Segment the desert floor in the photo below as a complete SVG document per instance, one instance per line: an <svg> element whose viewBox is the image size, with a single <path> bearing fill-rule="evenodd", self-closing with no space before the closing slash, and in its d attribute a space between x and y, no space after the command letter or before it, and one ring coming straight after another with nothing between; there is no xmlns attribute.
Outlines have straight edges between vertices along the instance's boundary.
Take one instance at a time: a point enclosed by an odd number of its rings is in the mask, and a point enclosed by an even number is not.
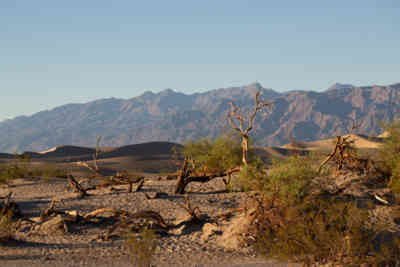
<svg viewBox="0 0 400 267"><path fill-rule="evenodd" d="M32 180L20 179L13 181L10 186L0 188L0 196L13 192L12 200L21 206L23 216L27 218L40 216L40 212L48 207L52 199L60 200L57 204L57 209L64 210L75 210L82 214L104 207L126 210L132 212L143 210L152 210L160 213L168 223L172 223L187 215L184 208L186 201L185 197L173 194L175 180L167 180L163 177L147 177L142 191L133 193L127 193L126 186L107 188L91 191L92 196L82 199L77 199L76 195L69 186L67 180L61 178L45 180L41 179ZM22 241L9 243L0 248L0 266L135 266L126 247L124 238L115 238L106 241L100 238L109 226L95 225L81 225L69 229L67 233L55 233L47 234L38 232L28 235L28 230L19 232L16 238ZM202 223L176 230L175 233L159 237L159 242L153 262L155 266L287 266L262 259L250 248L231 250L221 247L216 241L218 237L214 235L204 238ZM225 193L222 179L216 179L206 184L190 183L187 188L187 195L193 207L198 207L201 215L206 216L211 220L215 216L230 209L237 208L246 198L245 193ZM147 199L144 193L153 194L157 192L161 193L157 199Z"/></svg>

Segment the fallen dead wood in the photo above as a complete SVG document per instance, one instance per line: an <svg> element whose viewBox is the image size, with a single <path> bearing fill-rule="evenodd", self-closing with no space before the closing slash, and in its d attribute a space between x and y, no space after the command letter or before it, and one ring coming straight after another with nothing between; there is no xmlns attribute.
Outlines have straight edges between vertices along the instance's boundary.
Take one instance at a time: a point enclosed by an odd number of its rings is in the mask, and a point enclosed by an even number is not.
<svg viewBox="0 0 400 267"><path fill-rule="evenodd" d="M125 216L120 216L119 222L115 224L104 234L103 239L107 240L112 236L119 230L124 232L133 230L140 231L144 226L148 226L150 224L152 228L157 229L165 233L170 229L171 225L167 224L163 218L159 213L149 210L140 211L135 213L121 212Z"/></svg>
<svg viewBox="0 0 400 267"><path fill-rule="evenodd" d="M137 177L133 179L132 178L117 176L114 176L107 178L102 181L99 184L87 189L87 191L91 190L95 190L111 186L125 185L129 185L127 190L130 194L132 192L136 192L140 191L145 181L143 176L141 177Z"/></svg>
<svg viewBox="0 0 400 267"><path fill-rule="evenodd" d="M126 212L119 210L117 210L109 208L103 208L90 212L83 216L84 219L87 220L91 218L95 217L101 214L108 213L114 214L112 215L115 216L120 216L122 214L126 214Z"/></svg>
<svg viewBox="0 0 400 267"><path fill-rule="evenodd" d="M79 193L79 198L83 198L89 195L88 191L96 190L102 188L110 186L124 185L128 185L128 189L127 189L129 193L134 192L139 192L142 187L144 183L144 177L136 177L133 179L129 177L120 175L117 174L116 176L112 176L111 178L106 179L99 184L91 187L85 188L81 185L83 184L79 182L71 175L68 175L68 180L70 185L75 191Z"/></svg>
<svg viewBox="0 0 400 267"><path fill-rule="evenodd" d="M72 175L68 175L67 180L68 178L69 184L75 191L79 193L78 197L81 198L83 198L90 195L87 193L87 189L84 189L81 185Z"/></svg>
<svg viewBox="0 0 400 267"><path fill-rule="evenodd" d="M87 162L79 161L75 163L77 164L75 165L85 167L87 168L94 173L94 177L95 176L100 174L99 171L98 167L94 167L89 165Z"/></svg>
<svg viewBox="0 0 400 267"><path fill-rule="evenodd" d="M131 180L129 183L128 191L129 193L133 192L137 192L141 190L141 189L144 184L144 177L140 177L139 179L135 181L136 185L135 185L134 189L132 189L133 185L132 187L133 182Z"/></svg>
<svg viewBox="0 0 400 267"><path fill-rule="evenodd" d="M190 221L195 222L199 222L201 221L196 212L200 212L200 209L197 207L192 207L191 203L188 197L186 196L185 198L186 202L186 206L182 206L187 212L190 216Z"/></svg>
<svg viewBox="0 0 400 267"><path fill-rule="evenodd" d="M146 199L150 200L155 199L157 199L161 194L158 192L154 192L149 194L144 192L142 193L145 195Z"/></svg>
<svg viewBox="0 0 400 267"><path fill-rule="evenodd" d="M205 183L210 181L215 178L228 176L229 178L231 174L232 174L240 171L240 167L233 168L229 170L217 173L214 173L206 175L198 176L191 176L192 172L192 171L185 170L185 164L183 168L183 169L177 181L175 188L175 193L178 194L184 194L186 186L190 183L192 182L196 182ZM230 181L224 180L225 184Z"/></svg>

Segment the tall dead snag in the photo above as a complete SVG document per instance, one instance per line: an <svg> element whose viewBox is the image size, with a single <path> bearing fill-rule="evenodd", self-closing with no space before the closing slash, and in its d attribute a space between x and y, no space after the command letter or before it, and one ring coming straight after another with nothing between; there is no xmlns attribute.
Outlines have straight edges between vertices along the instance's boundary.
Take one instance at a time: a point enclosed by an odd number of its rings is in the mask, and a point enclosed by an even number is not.
<svg viewBox="0 0 400 267"><path fill-rule="evenodd" d="M249 133L253 128L254 120L258 111L272 104L271 102L260 102L259 98L260 92L255 93L255 103L253 111L250 116L248 122L248 127L244 129L244 123L245 119L239 112L239 108L232 103L234 102L230 102L231 110L228 111L228 119L229 123L232 128L240 133L242 138L242 161L245 166L248 166L248 162L247 162L249 146L248 141L249 143ZM239 126L235 125L234 118L239 121Z"/></svg>

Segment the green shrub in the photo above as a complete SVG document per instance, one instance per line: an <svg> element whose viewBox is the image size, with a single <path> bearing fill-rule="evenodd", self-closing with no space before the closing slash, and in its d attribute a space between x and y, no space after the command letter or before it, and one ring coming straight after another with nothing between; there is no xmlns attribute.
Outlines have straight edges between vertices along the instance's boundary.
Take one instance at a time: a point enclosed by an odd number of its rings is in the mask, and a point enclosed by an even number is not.
<svg viewBox="0 0 400 267"><path fill-rule="evenodd" d="M3 165L0 169L0 182L3 183L8 184L9 181L18 178L23 178L27 176L27 169L18 165L14 164L6 164L8 165Z"/></svg>
<svg viewBox="0 0 400 267"><path fill-rule="evenodd" d="M0 212L0 244L4 245L5 244L9 241L14 240L15 234L16 229L15 228L12 221L13 214L11 209L6 212L5 212L3 208Z"/></svg>
<svg viewBox="0 0 400 267"><path fill-rule="evenodd" d="M315 158L311 155L302 156L296 155L283 160L273 160L273 162L266 172L265 165L259 160L254 161L246 167L242 168L238 176L237 181L239 188L243 190L255 190L259 191L267 196L275 195L284 201L291 202L295 202L305 196L312 179L318 175L318 174L315 164Z"/></svg>
<svg viewBox="0 0 400 267"><path fill-rule="evenodd" d="M153 230L148 228L149 227L144 227L140 233L138 234L132 232L128 234L128 237L126 243L131 256L134 262L134 264L143 267L147 267L151 266L156 248L158 244L158 237Z"/></svg>
<svg viewBox="0 0 400 267"><path fill-rule="evenodd" d="M389 185L391 188L394 194L398 196L400 195L400 159L396 160L393 165L393 169L391 169L391 175Z"/></svg>
<svg viewBox="0 0 400 267"><path fill-rule="evenodd" d="M285 201L294 202L305 197L310 184L313 178L317 177L318 172L313 165L312 158L305 156L293 156L281 161L275 161L268 172L268 180L263 186L263 192L267 194L267 195L278 194L279 198Z"/></svg>
<svg viewBox="0 0 400 267"><path fill-rule="evenodd" d="M388 178L388 184L396 195L400 195L400 120L395 120L390 124L385 126L385 130L388 134L388 136L382 145L379 151L379 167L382 173L384 173Z"/></svg>
<svg viewBox="0 0 400 267"><path fill-rule="evenodd" d="M240 191L261 190L263 189L263 185L267 182L267 175L265 171L265 165L260 159L256 159L250 163L246 166L242 166L242 167L238 175L233 181L230 189L239 189Z"/></svg>
<svg viewBox="0 0 400 267"><path fill-rule="evenodd" d="M45 164L38 166L32 166L32 164L28 162L23 162L16 161L6 164L2 164L0 167L0 183L8 184L9 181L14 179L21 178L25 178L38 177L46 179L57 177L66 178L67 174L65 170L61 169L54 164Z"/></svg>
<svg viewBox="0 0 400 267"><path fill-rule="evenodd" d="M257 229L258 235L256 247L265 257L302 263L306 266L312 266L329 263L329 266L358 266L362 263L377 264L373 266L390 266L400 259L399 239L393 238L389 241L381 242L375 237L379 234L363 224L368 219L368 211L358 208L354 203L342 198L321 196L311 197L296 205L288 205L271 198L264 199L264 204L259 214Z"/></svg>
<svg viewBox="0 0 400 267"><path fill-rule="evenodd" d="M218 172L233 168L241 165L241 148L240 137L236 135L225 135L215 139L214 141L208 138L203 138L197 141L189 141L184 144L183 152L183 156L194 160L196 167L196 171L205 173L210 172Z"/></svg>
<svg viewBox="0 0 400 267"><path fill-rule="evenodd" d="M384 128L388 135L381 148L379 152L380 159L382 160L382 164L389 172L396 167L397 163L400 159L400 120L396 120L389 124L385 125Z"/></svg>

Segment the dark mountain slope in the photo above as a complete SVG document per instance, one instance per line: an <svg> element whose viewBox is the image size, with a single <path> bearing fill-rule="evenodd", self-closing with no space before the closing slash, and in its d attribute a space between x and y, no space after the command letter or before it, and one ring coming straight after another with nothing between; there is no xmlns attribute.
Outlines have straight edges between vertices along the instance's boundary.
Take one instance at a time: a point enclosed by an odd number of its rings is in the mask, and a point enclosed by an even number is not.
<svg viewBox="0 0 400 267"><path fill-rule="evenodd" d="M252 108L254 91L261 90L265 99L273 99L274 103L270 112L257 114L254 131L252 133L256 143L263 145L279 145L289 142L290 135L299 141L323 139L348 130L351 124L350 116L355 116L363 123L358 132L364 134L376 134L380 132L380 120L392 120L400 110L400 83L390 86L354 87L336 87L324 92L296 91L281 94L255 83L247 86L214 90L207 92L188 95L168 89L159 93L146 92L141 96L126 100L113 98L100 100L84 104L69 104L47 111L43 111L28 117L24 116L9 120L0 123L0 151L5 152L40 151L61 145L95 146L96 136L102 136L102 146L116 146L155 141L183 142L188 139L208 136L215 137L222 131L229 129L226 118L226 112L229 107L229 101L234 101L238 106Z"/></svg>

